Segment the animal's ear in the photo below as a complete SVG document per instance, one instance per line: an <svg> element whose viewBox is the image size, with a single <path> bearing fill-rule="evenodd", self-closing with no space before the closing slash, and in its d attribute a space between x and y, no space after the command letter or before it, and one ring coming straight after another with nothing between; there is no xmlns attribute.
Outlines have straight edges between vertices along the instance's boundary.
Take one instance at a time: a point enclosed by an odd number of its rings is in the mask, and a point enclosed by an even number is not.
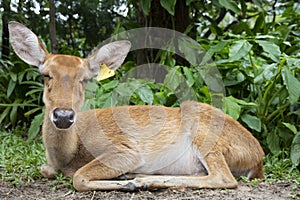
<svg viewBox="0 0 300 200"><path fill-rule="evenodd" d="M129 41L125 40L119 40L121 41L116 41L105 45L100 48L94 52L91 56L88 57L88 61L90 70L93 75L97 75L99 73L101 65L104 64L110 69L113 70L118 69L125 59L131 47L131 43Z"/></svg>
<svg viewBox="0 0 300 200"><path fill-rule="evenodd" d="M47 50L45 48L39 40L37 36L29 29L23 25L17 22L11 21L8 25L10 37L10 40L13 48L15 52L22 60L31 65L33 65L39 67L44 63L46 55L48 54Z"/></svg>

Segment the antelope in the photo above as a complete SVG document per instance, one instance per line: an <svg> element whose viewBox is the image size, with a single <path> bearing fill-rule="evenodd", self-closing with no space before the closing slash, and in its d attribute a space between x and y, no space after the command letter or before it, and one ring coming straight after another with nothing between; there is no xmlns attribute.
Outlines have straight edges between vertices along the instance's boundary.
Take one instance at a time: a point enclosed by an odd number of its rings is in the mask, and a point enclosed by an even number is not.
<svg viewBox="0 0 300 200"><path fill-rule="evenodd" d="M72 176L74 188L79 191L100 190L127 190L164 188L173 187L206 188L236 188L238 183L235 177L246 176L250 179L264 177L263 162L264 153L259 143L251 133L238 122L211 105L193 101L185 101L177 108L148 105L124 106L90 110L79 112L84 102L84 93L87 81L98 74L102 64L106 64L109 69L114 70L121 66L131 47L130 42L125 40L115 41L105 45L95 51L87 58L81 58L69 55L50 54L31 30L17 22L9 22L9 28L12 47L18 56L28 64L38 67L44 78L44 88L43 99L46 108L42 131L43 142L46 150L47 164L41 165L40 172L44 177L53 178L60 171L66 176Z"/></svg>

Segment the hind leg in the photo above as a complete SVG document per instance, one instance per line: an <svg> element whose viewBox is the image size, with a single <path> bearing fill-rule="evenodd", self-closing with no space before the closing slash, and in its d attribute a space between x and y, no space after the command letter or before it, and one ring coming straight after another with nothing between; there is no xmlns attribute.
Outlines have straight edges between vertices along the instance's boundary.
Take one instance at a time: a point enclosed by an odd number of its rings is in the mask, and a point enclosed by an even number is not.
<svg viewBox="0 0 300 200"><path fill-rule="evenodd" d="M158 188L177 187L182 186L192 188L235 188L239 185L231 173L223 155L219 152L211 152L206 156L205 160L207 164L208 170L207 168L208 175L206 176L194 175L196 176L146 176L139 178L135 178L132 182L136 188L144 188L151 189Z"/></svg>
<svg viewBox="0 0 300 200"><path fill-rule="evenodd" d="M261 162L256 165L256 166L252 168L248 174L248 179L253 179L257 178L262 179L264 178L264 176L263 161L261 161Z"/></svg>
<svg viewBox="0 0 300 200"><path fill-rule="evenodd" d="M192 188L237 188L237 182L231 173L228 167L224 157L220 152L211 152L204 158L207 164L208 170L207 168L208 175L206 176L194 175L196 176L177 176L159 175L155 176L151 175L145 175L139 176L131 180L106 180L108 179L120 176L123 172L117 171L102 164L95 160L85 166L77 171L74 176L74 185L76 189L80 191L93 190L127 190L146 189L150 189L174 187L178 187L182 186Z"/></svg>

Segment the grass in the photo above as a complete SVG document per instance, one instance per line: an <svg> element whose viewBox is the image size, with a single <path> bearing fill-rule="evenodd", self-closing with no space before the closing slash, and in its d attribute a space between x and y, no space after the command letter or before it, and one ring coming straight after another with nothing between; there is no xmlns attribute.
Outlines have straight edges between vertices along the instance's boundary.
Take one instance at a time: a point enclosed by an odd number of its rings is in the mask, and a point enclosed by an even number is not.
<svg viewBox="0 0 300 200"><path fill-rule="evenodd" d="M264 159L264 168L265 174L264 181L265 181L271 184L279 181L283 181L296 184L294 186L296 190L300 185L300 173L299 169L296 168L298 167L293 166L291 160L286 158L288 153L284 152L279 152L275 155L266 155ZM242 181L249 183L254 187L258 187L261 181L260 179L256 179L250 180L246 177L243 176L238 179Z"/></svg>
<svg viewBox="0 0 300 200"><path fill-rule="evenodd" d="M41 180L48 181L47 179L43 178L39 172L39 167L46 162L45 157L45 153L41 138L30 142L27 142L23 136L26 135L26 130L20 129L16 129L14 132L0 131L0 140L2 143L0 147L0 179L6 182L16 185L29 183L36 180ZM300 173L298 169L292 165L291 160L286 158L286 153L282 152L274 156L267 155L265 158L265 181L272 183L279 181L285 181L294 183L296 188L300 186ZM50 182L52 189L67 188L73 190L72 182L71 178L64 177L61 173L56 178ZM260 180L255 179L255 180L250 181L253 186L257 186ZM246 178L241 178L241 180L247 182Z"/></svg>
<svg viewBox="0 0 300 200"><path fill-rule="evenodd" d="M19 129L14 131L14 134L10 132L1 131L0 136L1 143L0 150L0 178L5 181L17 185L26 182L34 181L36 179L41 178L41 175L39 174L37 166L41 166L41 164L45 162L44 153L44 148L41 141L39 140L28 143L22 138L23 130Z"/></svg>
<svg viewBox="0 0 300 200"><path fill-rule="evenodd" d="M23 136L26 135L26 131L21 129L17 129L13 131L15 132L0 131L0 139L1 143L0 150L0 179L8 183L16 185L24 184L32 182L38 180L49 181L42 177L39 171L39 167L46 162L44 146L43 146L41 138L30 142L27 142ZM57 175L56 179L50 181L50 186L51 184L53 190L54 189L63 187L67 187L73 190L71 178L64 177L61 173Z"/></svg>
<svg viewBox="0 0 300 200"><path fill-rule="evenodd" d="M300 173L299 168L298 170L296 166L293 166L291 160L287 158L287 153L285 152L280 152L277 154L272 156L268 155L265 158L265 166L264 164L265 172L265 179L270 183L280 180L283 181L293 182L298 187L300 187Z"/></svg>

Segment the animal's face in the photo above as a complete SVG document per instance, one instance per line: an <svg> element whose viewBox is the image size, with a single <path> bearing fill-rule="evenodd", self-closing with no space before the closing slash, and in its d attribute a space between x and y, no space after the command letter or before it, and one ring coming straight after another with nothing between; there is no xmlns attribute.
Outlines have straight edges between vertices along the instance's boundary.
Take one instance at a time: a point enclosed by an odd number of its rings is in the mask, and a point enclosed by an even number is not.
<svg viewBox="0 0 300 200"><path fill-rule="evenodd" d="M51 55L47 57L41 72L44 77L44 94L43 99L46 106L48 112L48 116L57 129L66 129L71 127L76 121L77 113L82 106L84 102L84 91L87 83L91 78L87 64L88 64L86 59L82 59L78 57L66 55Z"/></svg>
<svg viewBox="0 0 300 200"><path fill-rule="evenodd" d="M84 90L88 80L100 72L100 65L105 64L110 70L114 70L120 67L130 49L131 45L129 41L124 40L112 42L103 46L95 51L92 55L85 59L74 56L55 54L50 54L32 31L23 25L17 22L10 22L9 27L10 37L12 46L16 53L22 60L31 65L38 67L45 79L44 84L44 101L46 105L46 109L49 117L53 124L58 129L69 129L76 121L77 112L78 112L84 101Z"/></svg>

